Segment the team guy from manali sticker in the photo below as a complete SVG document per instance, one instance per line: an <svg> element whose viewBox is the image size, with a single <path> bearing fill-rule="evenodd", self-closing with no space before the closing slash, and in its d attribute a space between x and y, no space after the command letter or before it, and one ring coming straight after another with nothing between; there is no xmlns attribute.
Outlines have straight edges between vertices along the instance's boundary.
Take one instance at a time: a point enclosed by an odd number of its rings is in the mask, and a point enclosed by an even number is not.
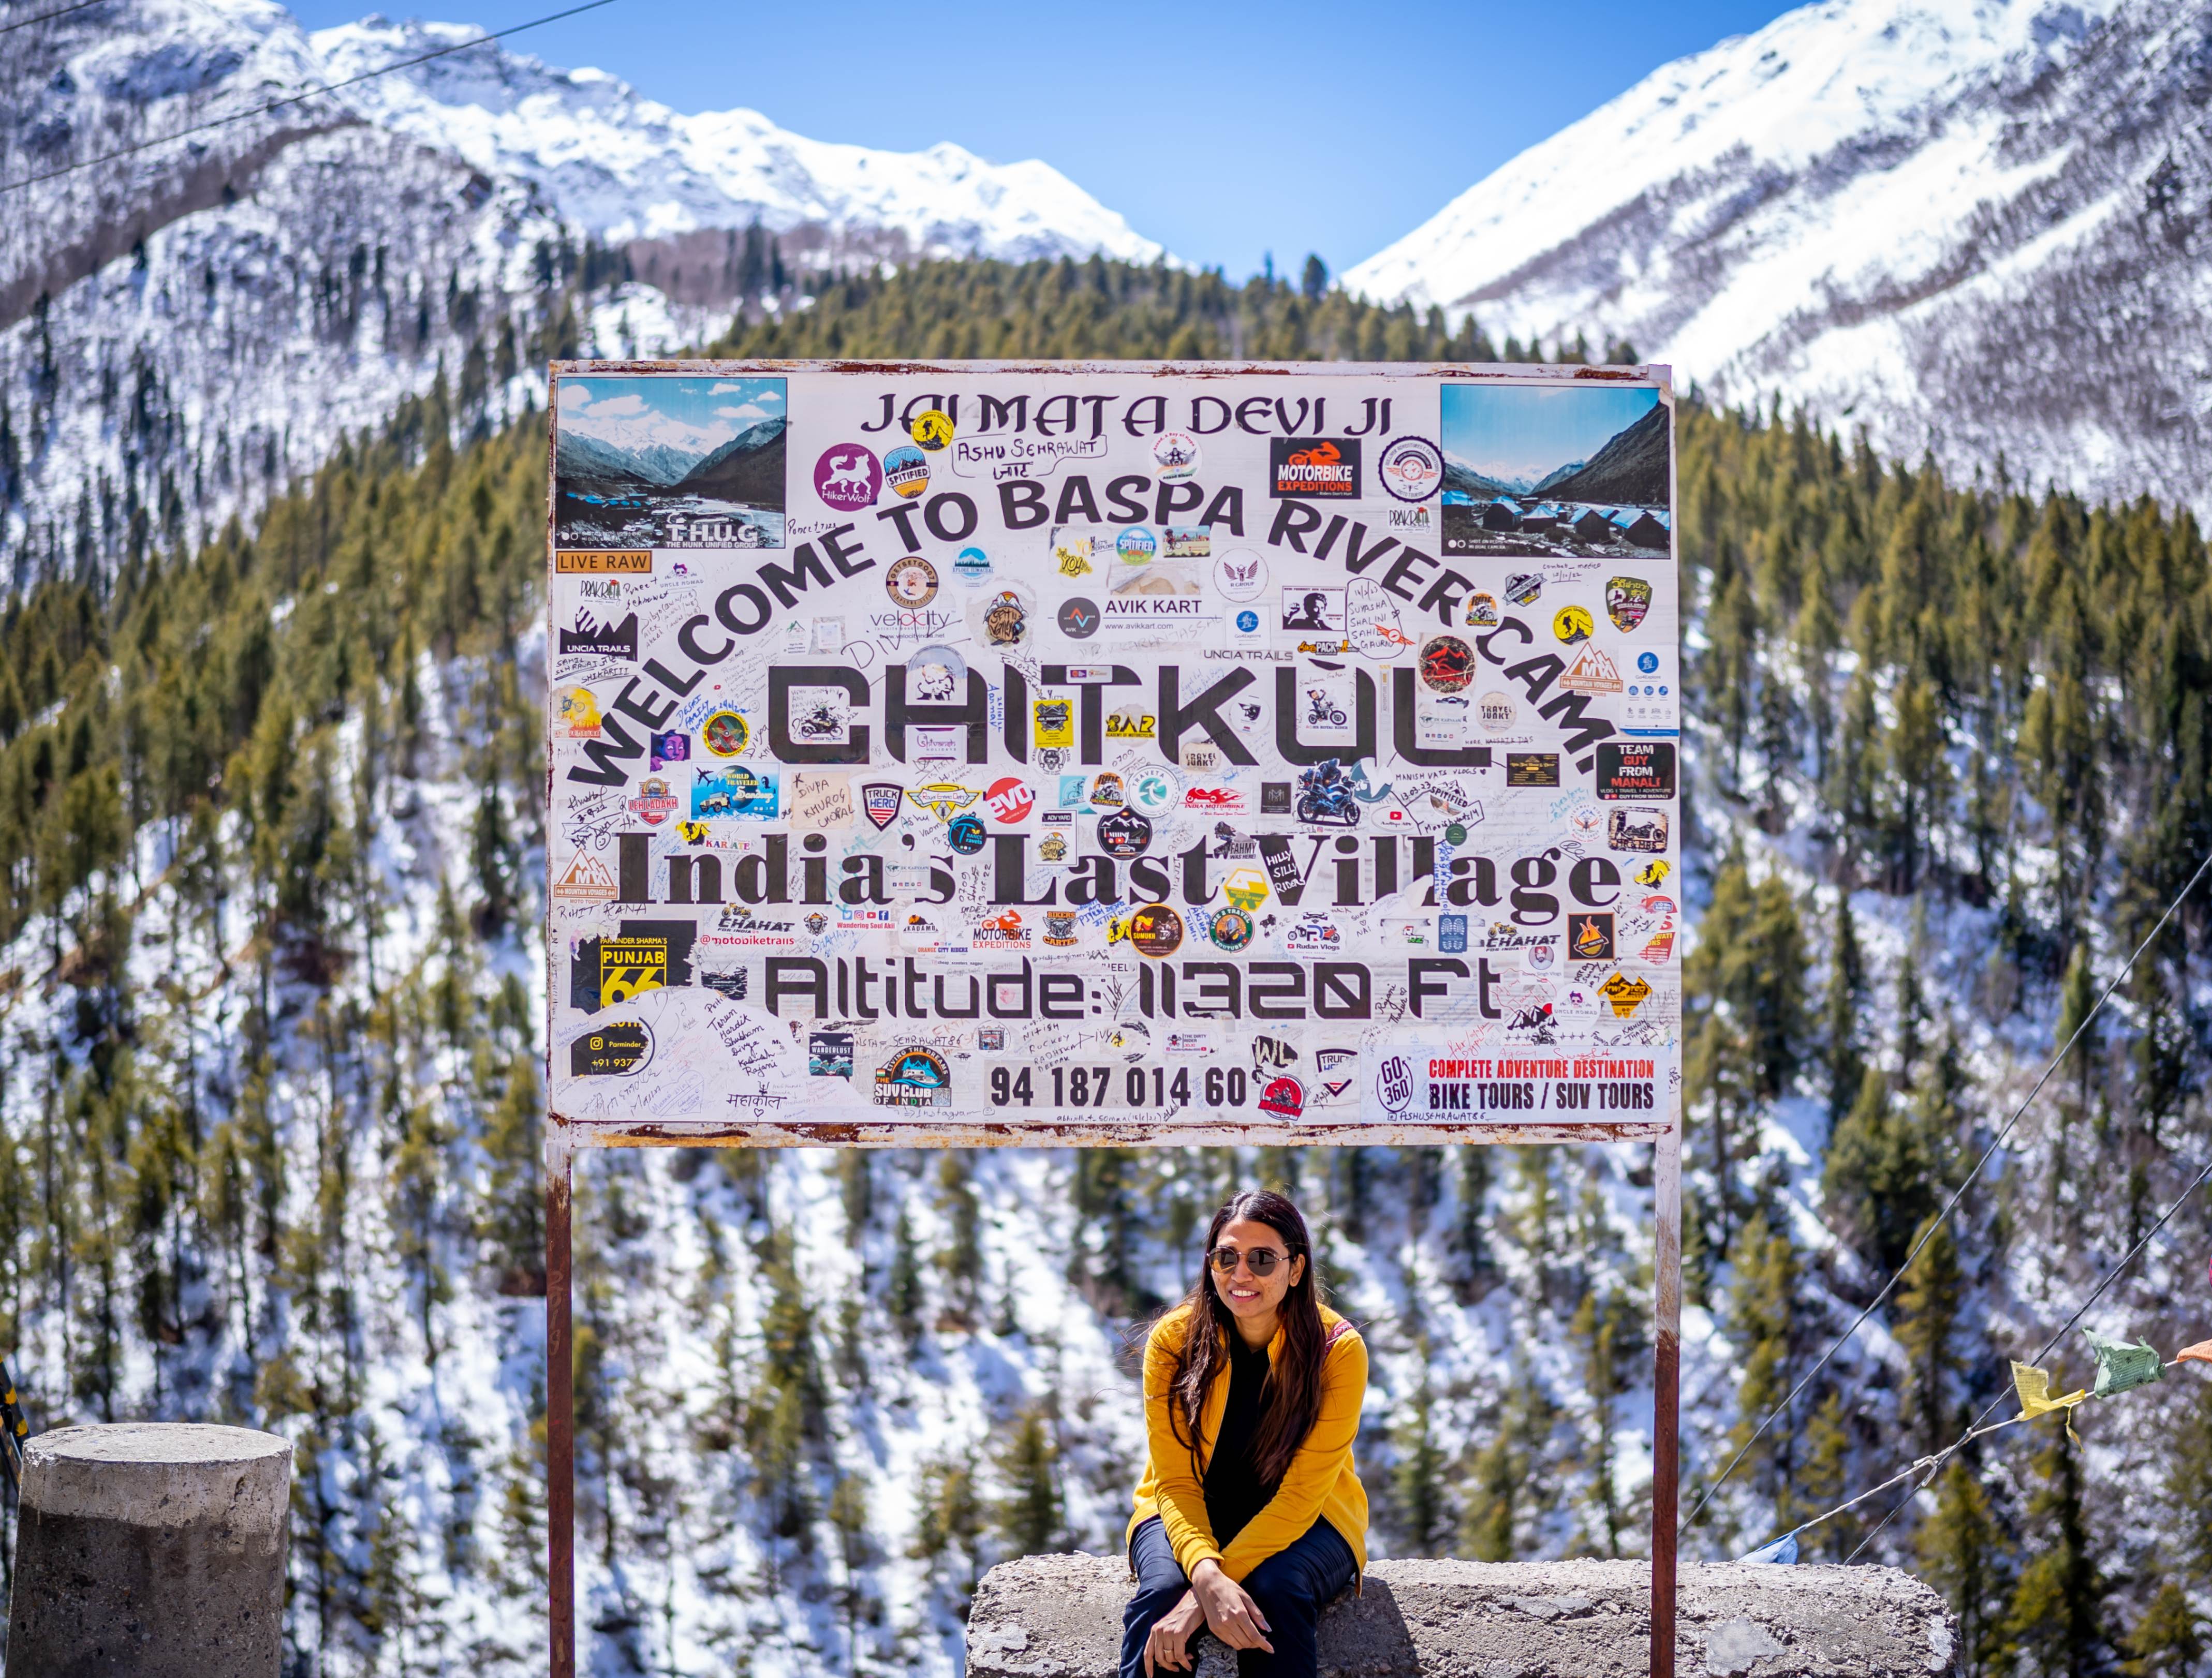
<svg viewBox="0 0 2212 1678"><path fill-rule="evenodd" d="M1659 387L1398 373L1213 374L793 366L561 373L555 382L548 730L554 756L548 891L556 1110L575 1122L1073 1113L1220 1116L1285 1124L1663 1119L1680 1080L1679 592L1672 554L1671 408Z"/></svg>

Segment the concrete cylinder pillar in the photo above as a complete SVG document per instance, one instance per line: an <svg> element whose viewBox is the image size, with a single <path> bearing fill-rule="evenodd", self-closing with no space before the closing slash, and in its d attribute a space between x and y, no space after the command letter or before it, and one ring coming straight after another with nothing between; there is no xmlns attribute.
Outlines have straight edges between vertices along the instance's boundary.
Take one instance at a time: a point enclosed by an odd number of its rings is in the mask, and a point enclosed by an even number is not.
<svg viewBox="0 0 2212 1678"><path fill-rule="evenodd" d="M27 1439L5 1678L275 1678L279 1671L292 1450L287 1439L264 1432L207 1424L121 1424L64 1428Z"/></svg>

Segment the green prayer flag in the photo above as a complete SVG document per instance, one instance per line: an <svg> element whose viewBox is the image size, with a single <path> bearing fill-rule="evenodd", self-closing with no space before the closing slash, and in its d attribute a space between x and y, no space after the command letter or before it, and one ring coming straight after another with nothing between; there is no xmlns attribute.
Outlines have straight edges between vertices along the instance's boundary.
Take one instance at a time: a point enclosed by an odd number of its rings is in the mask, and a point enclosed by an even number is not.
<svg viewBox="0 0 2212 1678"><path fill-rule="evenodd" d="M2130 1343L2108 1341L2093 1330L2084 1330L2097 1363L2093 1395L2100 1400L2162 1378L2162 1358L2148 1343Z"/></svg>

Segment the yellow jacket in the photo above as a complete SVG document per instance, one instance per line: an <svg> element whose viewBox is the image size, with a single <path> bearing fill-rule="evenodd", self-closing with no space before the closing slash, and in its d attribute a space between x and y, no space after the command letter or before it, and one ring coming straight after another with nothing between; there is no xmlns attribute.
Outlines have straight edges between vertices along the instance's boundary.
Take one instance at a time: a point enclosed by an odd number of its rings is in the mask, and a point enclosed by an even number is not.
<svg viewBox="0 0 2212 1678"><path fill-rule="evenodd" d="M1369 1368L1368 1354L1356 1328L1324 1306L1321 1313L1327 1337L1320 1409L1314 1426L1294 1457L1271 1500L1224 1550L1214 1542L1201 1481L1226 1408L1231 1372L1225 1362L1214 1377L1204 1408L1195 1451L1176 1437L1169 1383L1192 1312L1185 1306L1160 1319L1148 1336L1143 1375L1149 1453L1127 1533L1156 1514L1187 1577L1203 1559L1216 1559L1229 1578L1240 1583L1258 1564L1297 1541L1320 1515L1345 1539L1364 1573L1368 1505L1352 1460ZM1267 1349L1272 1366L1285 1339L1279 1329Z"/></svg>

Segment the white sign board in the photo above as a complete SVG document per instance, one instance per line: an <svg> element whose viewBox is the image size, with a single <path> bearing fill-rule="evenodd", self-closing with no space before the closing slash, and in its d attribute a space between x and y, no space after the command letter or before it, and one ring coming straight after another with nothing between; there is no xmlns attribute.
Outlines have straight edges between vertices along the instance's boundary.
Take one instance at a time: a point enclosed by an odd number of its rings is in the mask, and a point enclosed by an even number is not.
<svg viewBox="0 0 2212 1678"><path fill-rule="evenodd" d="M1062 1127L1074 1118L1176 1128L1495 1125L1663 1128L1680 1084L1679 591L1674 556L1671 391L1660 371L1383 366L576 363L555 369L549 639L550 1108L579 1134L738 1130L756 1124Z"/></svg>

